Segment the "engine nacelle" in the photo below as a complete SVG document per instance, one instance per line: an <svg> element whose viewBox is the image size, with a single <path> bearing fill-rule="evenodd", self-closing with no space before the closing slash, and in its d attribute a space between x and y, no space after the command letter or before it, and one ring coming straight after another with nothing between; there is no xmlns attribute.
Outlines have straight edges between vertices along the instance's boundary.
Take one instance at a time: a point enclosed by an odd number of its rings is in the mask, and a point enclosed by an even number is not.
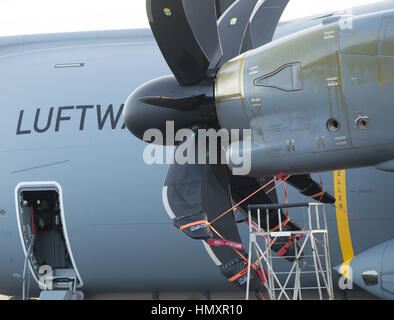
<svg viewBox="0 0 394 320"><path fill-rule="evenodd" d="M394 299L394 239L378 245L359 254L352 259L348 267L346 266L337 267L337 271L347 275L345 276L359 286L369 292L379 297L386 299Z"/></svg>
<svg viewBox="0 0 394 320"><path fill-rule="evenodd" d="M394 10L392 15L377 13L347 18L346 24L341 17L330 17L319 25L278 40L244 54L226 63L218 72L215 90L216 107L220 125L228 129L252 129L252 170L254 175L267 176L280 172L295 173L315 172L375 165L394 159L394 109L392 105L394 95Z"/></svg>

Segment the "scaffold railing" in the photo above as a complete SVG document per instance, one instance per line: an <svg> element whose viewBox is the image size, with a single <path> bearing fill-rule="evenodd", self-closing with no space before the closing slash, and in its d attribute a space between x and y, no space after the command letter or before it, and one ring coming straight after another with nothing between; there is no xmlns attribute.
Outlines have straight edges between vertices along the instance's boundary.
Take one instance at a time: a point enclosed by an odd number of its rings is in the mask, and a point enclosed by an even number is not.
<svg viewBox="0 0 394 320"><path fill-rule="evenodd" d="M306 291L316 293L320 300L328 299L334 300L328 233L325 205L321 203L297 203L295 204L255 205L248 205L249 231L250 237L249 242L248 269L246 299L249 300L251 268L260 269L264 279L264 284L267 290L268 300L302 300ZM302 230L294 231L285 231L281 220L283 216L282 209L289 210L302 207L307 208L307 214L304 218L306 223ZM293 256L281 256L274 253L271 247L279 239L285 239L294 245ZM270 219L279 220L278 227L273 230L262 230L262 219L266 219L265 226L271 226Z"/></svg>

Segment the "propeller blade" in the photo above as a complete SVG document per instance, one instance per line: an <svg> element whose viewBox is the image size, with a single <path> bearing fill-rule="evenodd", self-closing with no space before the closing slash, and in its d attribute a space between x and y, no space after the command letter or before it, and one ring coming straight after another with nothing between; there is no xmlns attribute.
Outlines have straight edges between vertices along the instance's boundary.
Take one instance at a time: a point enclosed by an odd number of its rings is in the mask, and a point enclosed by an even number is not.
<svg viewBox="0 0 394 320"><path fill-rule="evenodd" d="M205 173L203 199L204 205L210 208L208 215L210 221L213 221L232 207L232 203L229 191L229 178L230 174L226 165L210 165L209 168ZM212 251L221 263L220 271L226 278L231 279L241 271L246 269L247 265L243 259L248 257L245 249L237 248L236 252L234 248L226 246L211 246ZM214 232L214 239L222 240L222 237L234 244L242 244L242 240L239 233L235 220L233 212L230 212L213 223L213 227L220 236ZM260 292L263 290L262 282L255 270L251 271L250 290ZM232 283L244 290L246 289L246 275L233 280Z"/></svg>
<svg viewBox="0 0 394 320"><path fill-rule="evenodd" d="M242 53L252 49L257 48L272 41L274 34L280 19L289 1L290 0L265 0L258 5L251 18L246 29L241 48L240 53Z"/></svg>
<svg viewBox="0 0 394 320"><path fill-rule="evenodd" d="M215 0L216 6L216 10L217 18L219 19L222 15L236 0Z"/></svg>
<svg viewBox="0 0 394 320"><path fill-rule="evenodd" d="M179 229L189 224L208 220L207 214L204 210L202 202L202 193L203 177L205 165L191 165L187 164L183 165L174 162L169 168L163 189L163 202L167 212L173 221L173 224ZM194 239L211 239L213 235L209 227L206 224L202 223L181 230Z"/></svg>
<svg viewBox="0 0 394 320"><path fill-rule="evenodd" d="M193 85L197 84L206 76L210 62L219 60L222 54L217 27L217 22L215 2L211 0L147 0L146 4L148 17L152 32L166 61L179 83L184 86Z"/></svg>
<svg viewBox="0 0 394 320"><path fill-rule="evenodd" d="M214 233L206 223L213 221L220 215L228 210L232 205L228 187L229 183L228 179L229 173L227 165L180 164L176 162L170 166L163 189L163 202L167 212L172 219L175 226L192 238L203 240L206 249L219 268L222 274L229 279L238 273L240 268L245 269L245 263L241 257L248 257L243 247L241 238L232 211L213 223ZM256 272L252 270L251 279L251 290L261 290L261 282ZM246 283L241 278L233 282L242 289L246 289ZM177 150L185 148L188 141L178 146ZM198 147L196 142L194 146L196 151ZM197 160L197 151L195 153L195 160Z"/></svg>
<svg viewBox="0 0 394 320"><path fill-rule="evenodd" d="M259 0L238 0L232 4L226 12L222 15L218 21L218 26L222 47L223 55L216 67L219 67L231 59L239 55L243 38L251 15L258 1ZM211 68L215 67L212 62Z"/></svg>
<svg viewBox="0 0 394 320"><path fill-rule="evenodd" d="M286 182L296 188L302 194L320 202L330 204L335 203L336 199L330 194L323 190L322 186L313 180L310 174L304 175L294 175L287 179Z"/></svg>
<svg viewBox="0 0 394 320"><path fill-rule="evenodd" d="M180 111L191 111L196 110L203 104L206 97L205 95L199 95L197 96L188 97L182 98L156 97L145 97L138 99L142 102L147 104L156 106L166 108L174 109Z"/></svg>
<svg viewBox="0 0 394 320"><path fill-rule="evenodd" d="M180 144L175 151L175 161L170 167L166 178L163 190L163 199L166 209L173 221L175 226L183 231L191 237L195 239L211 239L212 233L207 226L202 226L198 228L191 227L181 228L194 222L211 221L231 207L231 199L227 188L228 184L228 170L226 165L198 164L198 143L196 138L189 137L186 141ZM233 215L230 214L223 217L217 225L217 229L229 240L241 243ZM188 163L181 164L178 156L187 157Z"/></svg>

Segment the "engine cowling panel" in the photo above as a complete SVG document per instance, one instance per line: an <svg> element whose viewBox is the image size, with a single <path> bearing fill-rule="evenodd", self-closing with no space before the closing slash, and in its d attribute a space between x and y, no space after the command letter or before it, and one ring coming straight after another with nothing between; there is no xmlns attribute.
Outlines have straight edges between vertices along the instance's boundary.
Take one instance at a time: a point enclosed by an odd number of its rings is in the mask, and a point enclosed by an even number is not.
<svg viewBox="0 0 394 320"><path fill-rule="evenodd" d="M251 150L253 175L262 176L270 175L283 171L288 173L297 174L373 165L394 158L393 137L387 133L394 118L394 111L389 106L394 90L394 60L389 56L381 57L382 51L386 54L394 43L387 35L387 28L382 30L379 25L388 19L377 13L354 18L351 22L352 28L345 28L342 19L336 19L283 38L246 53L230 61L219 70L216 82L215 94L217 113L221 126L228 129L239 128L248 128L252 130L252 145ZM369 35L360 39L361 33ZM357 47L354 42L354 38L358 38Z"/></svg>

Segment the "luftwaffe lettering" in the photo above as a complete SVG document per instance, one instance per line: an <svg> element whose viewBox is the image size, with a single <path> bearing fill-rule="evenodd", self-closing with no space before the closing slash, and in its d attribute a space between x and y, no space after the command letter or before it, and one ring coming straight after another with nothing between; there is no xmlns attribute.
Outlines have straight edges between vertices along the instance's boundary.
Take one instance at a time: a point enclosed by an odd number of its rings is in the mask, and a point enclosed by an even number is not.
<svg viewBox="0 0 394 320"><path fill-rule="evenodd" d="M59 132L62 128L63 122L70 121L74 117L79 117L79 127L75 128L81 131L85 130L86 116L95 116L92 114L96 114L97 128L101 130L106 127L108 121L110 129L114 130L118 128L125 129L125 124L123 123L119 124L124 105L123 103L116 111L112 104L111 104L106 108L100 105L86 105L70 106L52 107L44 113L45 112L38 107L35 111L34 122L29 124L25 118L25 108L20 111L17 124L16 135L22 135L36 133L44 133L50 131Z"/></svg>

